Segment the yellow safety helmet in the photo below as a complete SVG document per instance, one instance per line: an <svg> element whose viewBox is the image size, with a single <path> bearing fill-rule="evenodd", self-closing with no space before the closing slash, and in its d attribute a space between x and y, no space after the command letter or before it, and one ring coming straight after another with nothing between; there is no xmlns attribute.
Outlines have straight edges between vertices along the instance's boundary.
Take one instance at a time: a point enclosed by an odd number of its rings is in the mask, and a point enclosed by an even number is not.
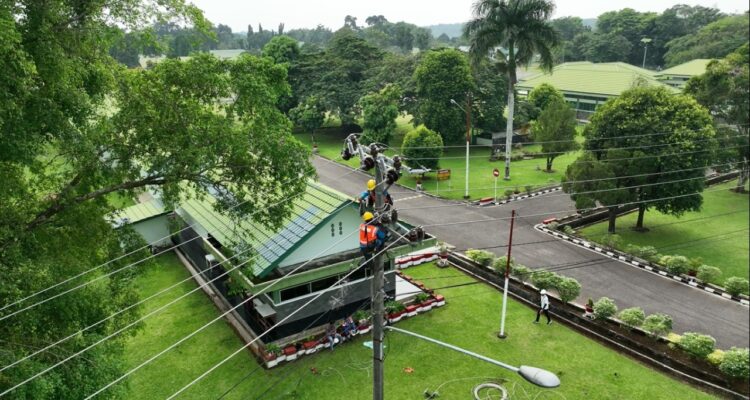
<svg viewBox="0 0 750 400"><path fill-rule="evenodd" d="M374 217L374 215L370 212L368 211L364 213L363 216L362 215L364 221L369 221L373 219Z"/></svg>
<svg viewBox="0 0 750 400"><path fill-rule="evenodd" d="M368 190L374 190L376 186L376 182L374 179L370 179L369 181L368 179L367 186Z"/></svg>

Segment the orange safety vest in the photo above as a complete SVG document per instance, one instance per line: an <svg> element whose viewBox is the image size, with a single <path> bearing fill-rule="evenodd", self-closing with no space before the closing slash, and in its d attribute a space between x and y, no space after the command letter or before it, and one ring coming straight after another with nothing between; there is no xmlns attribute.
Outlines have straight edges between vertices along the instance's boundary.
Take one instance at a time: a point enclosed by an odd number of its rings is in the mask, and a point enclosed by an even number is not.
<svg viewBox="0 0 750 400"><path fill-rule="evenodd" d="M360 225L360 232L359 237L361 247L362 246L368 247L375 243L377 239L378 227L370 225L364 223Z"/></svg>

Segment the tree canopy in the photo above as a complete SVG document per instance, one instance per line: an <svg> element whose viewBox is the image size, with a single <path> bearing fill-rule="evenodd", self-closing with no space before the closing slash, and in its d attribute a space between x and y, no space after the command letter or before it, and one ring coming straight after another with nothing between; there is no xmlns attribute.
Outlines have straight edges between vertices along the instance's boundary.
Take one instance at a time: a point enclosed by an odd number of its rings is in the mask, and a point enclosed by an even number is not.
<svg viewBox="0 0 750 400"><path fill-rule="evenodd" d="M300 52L298 44L296 40L286 35L280 35L272 38L263 48L262 55L265 56L270 57L277 63L289 63L295 60L299 56Z"/></svg>
<svg viewBox="0 0 750 400"><path fill-rule="evenodd" d="M456 50L450 49L442 49L428 52L422 59L414 73L414 77L418 99L417 121L438 132L446 143L455 143L461 140L465 135L466 130L465 121L465 112L451 102L452 98L466 109L465 100L473 85L470 66L468 60L464 54Z"/></svg>
<svg viewBox="0 0 750 400"><path fill-rule="evenodd" d="M546 172L552 172L552 168L553 160L560 155L579 148L575 141L577 120L575 111L561 98L552 97L548 103L544 106L538 118L532 125L532 132L535 142L541 142L541 147L546 159Z"/></svg>
<svg viewBox="0 0 750 400"><path fill-rule="evenodd" d="M423 167L435 170L439 168L439 159L443 153L443 140L439 134L429 129L423 125L419 125L405 135L402 145L402 150L407 162L412 167Z"/></svg>
<svg viewBox="0 0 750 400"><path fill-rule="evenodd" d="M747 13L746 14L726 17L711 23L703 27L695 33L680 37L667 43L667 52L663 55L667 66L673 66L697 58L723 58L748 41L750 34L750 21Z"/></svg>
<svg viewBox="0 0 750 400"><path fill-rule="evenodd" d="M396 128L396 124L395 120L399 114L399 105L401 100L402 92L398 85L388 84L378 92L371 93L364 96L360 99L360 107L362 108L363 120L363 136L362 141L365 143L377 142L382 143L389 143L390 139Z"/></svg>
<svg viewBox="0 0 750 400"><path fill-rule="evenodd" d="M196 7L177 1L136 3L111 0L86 5L56 0L0 7L0 181L0 268L7 279L0 280L0 304L10 304L143 245L129 228L114 229L108 218L117 207L110 196L131 197L144 190L160 192L168 204L190 196L204 196L210 191L218 198L217 209L237 215L253 211L255 220L271 228L287 216L290 208L268 206L305 189L304 177L312 175L308 150L291 135L291 122L277 109L278 98L289 91L285 67L247 54L234 61L222 61L208 55L197 55L185 61L170 58L146 70L124 68L109 55L113 29L136 29L152 19L187 22L195 29L205 33L212 29ZM138 301L132 280L144 266L123 271L0 322L0 363L5 366L37 349L90 325ZM136 331L131 329L13 392L17 398L52 399L80 399L123 373L123 342ZM139 311L135 307L57 347L0 373L0 391L60 360L58 355L74 353L136 319ZM141 251L106 265L100 272L112 271L146 255ZM107 393L112 398L127 397L123 387ZM3 316L19 307L12 307L0 312Z"/></svg>

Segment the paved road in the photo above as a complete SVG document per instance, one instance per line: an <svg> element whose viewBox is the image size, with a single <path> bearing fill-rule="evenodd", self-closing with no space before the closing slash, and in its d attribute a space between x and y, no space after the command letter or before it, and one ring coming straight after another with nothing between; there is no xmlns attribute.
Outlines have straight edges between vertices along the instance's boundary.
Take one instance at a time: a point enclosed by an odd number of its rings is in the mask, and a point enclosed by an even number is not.
<svg viewBox="0 0 750 400"><path fill-rule="evenodd" d="M493 221L430 227L429 225L455 222L488 220L509 217L514 207L519 215L514 232L513 257L519 262L534 269L545 268L554 265L591 261L592 265L578 266L559 272L578 280L583 285L580 300L590 297L594 299L604 296L614 299L620 309L636 306L642 307L646 313L663 312L673 316L675 332L693 331L710 334L716 338L718 347L725 348L732 346L747 347L749 339L750 317L748 308L732 302L623 263L608 258L537 231L532 226L547 217L568 215L574 207L568 196L562 193L555 193L511 203L503 206L481 208L422 195L402 187L393 187L390 191L395 201L401 218L413 224L426 226L428 232L460 249L494 246L508 244L509 220ZM369 177L360 172L351 173L348 168L319 157L313 160L321 182L353 197L362 191ZM505 254L506 248L497 248L492 251L500 255Z"/></svg>

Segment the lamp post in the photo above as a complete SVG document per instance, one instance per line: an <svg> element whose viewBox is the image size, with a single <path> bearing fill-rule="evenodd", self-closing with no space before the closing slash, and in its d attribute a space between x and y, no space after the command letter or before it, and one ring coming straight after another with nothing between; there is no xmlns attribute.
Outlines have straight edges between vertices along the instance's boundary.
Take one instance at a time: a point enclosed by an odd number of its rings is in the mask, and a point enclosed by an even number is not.
<svg viewBox="0 0 750 400"><path fill-rule="evenodd" d="M451 103L456 106L463 111L466 115L466 157L465 186L465 190L464 199L469 199L469 176L470 160L471 120L471 116L470 112L471 108L471 98L470 93L467 93L467 108L465 109L457 102L453 99L450 100Z"/></svg>
<svg viewBox="0 0 750 400"><path fill-rule="evenodd" d="M641 44L642 42L644 46L644 54L643 58L642 67L643 68L645 69L645 65L647 52L647 48L648 44L652 41L652 39L643 37L641 40Z"/></svg>
<svg viewBox="0 0 750 400"><path fill-rule="evenodd" d="M555 374L549 371L534 367L528 366L524 366L516 367L508 364L444 342L428 337L409 331L394 327L389 325L385 329L415 337L453 350L517 373L527 381L537 386L544 388L557 388L560 384L560 380Z"/></svg>

